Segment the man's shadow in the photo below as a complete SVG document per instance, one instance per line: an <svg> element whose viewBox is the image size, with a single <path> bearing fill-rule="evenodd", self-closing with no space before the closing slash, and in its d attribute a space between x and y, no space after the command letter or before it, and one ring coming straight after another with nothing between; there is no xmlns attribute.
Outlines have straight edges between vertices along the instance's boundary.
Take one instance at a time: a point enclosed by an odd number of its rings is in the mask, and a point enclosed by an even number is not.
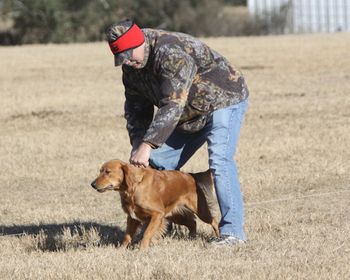
<svg viewBox="0 0 350 280"><path fill-rule="evenodd" d="M51 224L29 225L20 225L6 226L0 225L0 236L16 236L19 238L23 238L27 236L32 237L34 241L33 248L34 246L37 250L46 251L62 251L72 248L81 248L91 246L106 246L110 245L115 246L119 246L123 240L124 232L117 226L113 226L96 223L82 222L71 222L73 223Z"/></svg>

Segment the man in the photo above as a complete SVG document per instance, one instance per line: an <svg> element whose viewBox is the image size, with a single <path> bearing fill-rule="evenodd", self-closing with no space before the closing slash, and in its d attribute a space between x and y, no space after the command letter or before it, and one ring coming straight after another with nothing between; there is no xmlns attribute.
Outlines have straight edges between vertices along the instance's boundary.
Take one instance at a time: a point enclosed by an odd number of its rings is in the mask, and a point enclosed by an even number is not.
<svg viewBox="0 0 350 280"><path fill-rule="evenodd" d="M222 217L220 223L220 238L213 240L212 245L235 245L246 240L243 225L243 203L234 156L241 125L247 106L248 90L244 79L240 72L232 68L226 59L197 39L185 34L152 29L141 29L129 19L107 27L106 35L117 66L122 65L123 81L125 88L125 116L132 149L130 163L142 168L150 165L155 168L165 170L180 169L206 141L208 145L209 166L213 174L217 197ZM154 115L154 106L159 108Z"/></svg>

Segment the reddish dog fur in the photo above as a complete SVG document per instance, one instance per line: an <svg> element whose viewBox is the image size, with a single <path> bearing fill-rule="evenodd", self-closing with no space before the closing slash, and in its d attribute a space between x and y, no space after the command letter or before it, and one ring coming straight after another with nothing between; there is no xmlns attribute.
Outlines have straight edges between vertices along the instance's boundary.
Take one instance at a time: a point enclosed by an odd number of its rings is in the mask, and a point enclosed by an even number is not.
<svg viewBox="0 0 350 280"><path fill-rule="evenodd" d="M123 162L119 160L111 160L102 165L99 176L90 184L98 191L103 192L109 190L114 190L120 193L122 208L128 214L126 231L122 245L126 247L130 244L138 227L144 222L149 222L142 238L140 248L147 249L155 233L164 231L165 225L165 218L170 220L177 224L184 225L188 228L191 236L196 236L196 227L195 214L203 221L211 225L214 230L216 236L219 236L218 224L212 213L211 205L212 189L212 179L210 171L193 174L184 173L179 171L160 171L150 168L139 168Z"/></svg>

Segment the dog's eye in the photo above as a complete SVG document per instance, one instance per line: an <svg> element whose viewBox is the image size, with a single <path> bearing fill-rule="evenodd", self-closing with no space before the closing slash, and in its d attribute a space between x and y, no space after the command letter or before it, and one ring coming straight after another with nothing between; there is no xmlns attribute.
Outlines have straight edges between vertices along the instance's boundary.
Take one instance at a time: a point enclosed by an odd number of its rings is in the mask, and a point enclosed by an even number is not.
<svg viewBox="0 0 350 280"><path fill-rule="evenodd" d="M107 175L111 173L111 171L109 170L105 170L105 172Z"/></svg>

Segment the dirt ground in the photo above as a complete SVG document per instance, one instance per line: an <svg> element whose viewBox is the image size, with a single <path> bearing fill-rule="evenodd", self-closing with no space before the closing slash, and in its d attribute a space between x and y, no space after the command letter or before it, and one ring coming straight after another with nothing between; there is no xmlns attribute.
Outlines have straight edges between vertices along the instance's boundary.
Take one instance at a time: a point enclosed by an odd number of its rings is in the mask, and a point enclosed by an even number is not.
<svg viewBox="0 0 350 280"><path fill-rule="evenodd" d="M148 251L124 250L117 247L125 229L126 215L122 212L117 192L99 194L89 186L105 160L116 158L128 161L130 147L123 117L123 92L120 69L114 68L112 55L105 43L9 47L0 47L0 194L0 279L350 279L350 239L350 33L331 34L205 39L208 44L224 55L245 74L250 91L250 105L241 134L237 157L245 203L246 229L249 240L246 245L236 248L213 249L208 246L206 240L211 233L209 226L199 223L199 237L195 240L186 239L186 229L178 228L173 235L160 240ZM201 171L207 168L207 154L203 147L185 167L184 171Z"/></svg>

